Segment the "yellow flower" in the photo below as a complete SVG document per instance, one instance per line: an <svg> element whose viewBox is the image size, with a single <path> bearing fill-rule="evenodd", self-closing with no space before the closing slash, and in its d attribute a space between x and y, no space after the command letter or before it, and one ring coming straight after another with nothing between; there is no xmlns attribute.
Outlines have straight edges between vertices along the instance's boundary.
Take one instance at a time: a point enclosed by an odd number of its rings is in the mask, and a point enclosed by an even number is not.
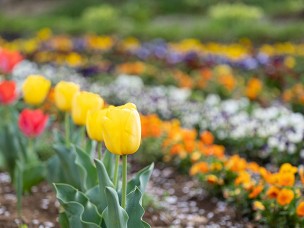
<svg viewBox="0 0 304 228"><path fill-rule="evenodd" d="M115 107L109 107L106 112L102 119L103 123L103 136L105 144L109 151L115 154L120 155L126 155L135 153L138 149L140 145L141 137L141 128L140 117L135 105L131 103L126 104L121 106Z"/></svg>
<svg viewBox="0 0 304 228"><path fill-rule="evenodd" d="M71 82L61 81L55 86L54 92L55 90L55 101L56 105L60 110L65 111L71 111L72 103L73 96L79 91L80 87L79 85Z"/></svg>
<svg viewBox="0 0 304 228"><path fill-rule="evenodd" d="M72 118L75 124L80 125L84 125L86 124L87 114L89 110L98 110L102 108L104 103L103 99L97 94L84 91L82 91L75 94L72 101Z"/></svg>
<svg viewBox="0 0 304 228"><path fill-rule="evenodd" d="M105 115L107 111L107 109L102 109L104 110L89 110L87 114L86 124L86 128L88 133L88 136L93 140L99 141L103 141L102 119Z"/></svg>
<svg viewBox="0 0 304 228"><path fill-rule="evenodd" d="M22 89L23 94L25 102L31 105L38 105L42 103L44 103L43 102L47 96L51 86L51 82L47 79L42 76L38 75L31 75L26 78L26 79L23 84Z"/></svg>
<svg viewBox="0 0 304 228"><path fill-rule="evenodd" d="M258 210L262 211L265 210L265 207L261 201L254 201L253 204L253 209L257 211Z"/></svg>

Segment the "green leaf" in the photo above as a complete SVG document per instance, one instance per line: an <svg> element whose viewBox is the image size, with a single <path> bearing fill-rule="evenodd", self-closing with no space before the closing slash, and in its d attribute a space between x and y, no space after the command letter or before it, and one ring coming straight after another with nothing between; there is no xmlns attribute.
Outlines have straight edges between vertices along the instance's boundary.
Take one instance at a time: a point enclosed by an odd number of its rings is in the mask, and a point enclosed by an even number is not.
<svg viewBox="0 0 304 228"><path fill-rule="evenodd" d="M108 186L105 190L105 191L107 202L108 207L103 212L102 216L105 221L107 227L112 228L126 228L129 226L127 225L129 217L127 213L119 204L118 196L116 191L112 188Z"/></svg>
<svg viewBox="0 0 304 228"><path fill-rule="evenodd" d="M59 218L59 223L61 228L68 228L70 227L68 218L65 212L60 212L58 218L59 216L58 220Z"/></svg>
<svg viewBox="0 0 304 228"><path fill-rule="evenodd" d="M111 180L113 180L114 176L115 160L115 155L110 152L106 149L104 153L103 163Z"/></svg>
<svg viewBox="0 0 304 228"><path fill-rule="evenodd" d="M58 145L58 144L54 146L55 151L57 154L59 158L60 164L61 162L60 169L61 171L64 176L64 180L68 181L66 183L71 185L78 189L82 189L81 188L80 174L78 170L78 166L75 164L76 154L75 150L68 148L64 145Z"/></svg>
<svg viewBox="0 0 304 228"><path fill-rule="evenodd" d="M65 184L54 184L56 191L56 196L59 201L61 205L64 209L69 222L70 227L77 228L86 228L99 227L102 221L102 217L99 213L96 206L90 202L88 198L81 192L76 189L72 186Z"/></svg>
<svg viewBox="0 0 304 228"><path fill-rule="evenodd" d="M104 165L101 161L95 159L95 162L97 170L99 187L101 204L102 210L104 210L105 209L107 204L106 195L105 191L106 187L110 187L114 188L114 186L108 174Z"/></svg>
<svg viewBox="0 0 304 228"><path fill-rule="evenodd" d="M96 186L86 191L85 195L88 197L91 202L97 206L99 212L102 213L105 207L104 202L102 199L100 190L99 185L96 185Z"/></svg>
<svg viewBox="0 0 304 228"><path fill-rule="evenodd" d="M46 163L46 171L47 169L46 176L49 183L67 183L67 181L65 177L66 176L62 174L62 170L61 163L59 158L58 155L55 155L48 159L48 160Z"/></svg>
<svg viewBox="0 0 304 228"><path fill-rule="evenodd" d="M142 206L142 194L137 186L136 188L127 195L127 205L126 210L128 214L129 218L128 223L128 227L145 228L149 228L150 226L149 224L142 220L142 218L145 212L144 208Z"/></svg>
<svg viewBox="0 0 304 228"><path fill-rule="evenodd" d="M45 166L41 163L36 163L38 162L30 164L25 164L22 171L23 171L22 177L23 175L23 191L25 192L29 192L31 188L39 183L44 180L45 176Z"/></svg>
<svg viewBox="0 0 304 228"><path fill-rule="evenodd" d="M129 193L137 186L143 194L145 192L146 186L151 176L152 172L154 168L154 163L152 163L152 164L144 168L137 173L134 178L133 178L128 182L127 187L127 193Z"/></svg>
<svg viewBox="0 0 304 228"><path fill-rule="evenodd" d="M91 160L90 156L86 153L80 148L76 146L73 145L72 147L73 149L76 153L76 158L75 162L76 164L79 168L80 177L82 185L82 190L85 191L97 185L97 172L96 168Z"/></svg>

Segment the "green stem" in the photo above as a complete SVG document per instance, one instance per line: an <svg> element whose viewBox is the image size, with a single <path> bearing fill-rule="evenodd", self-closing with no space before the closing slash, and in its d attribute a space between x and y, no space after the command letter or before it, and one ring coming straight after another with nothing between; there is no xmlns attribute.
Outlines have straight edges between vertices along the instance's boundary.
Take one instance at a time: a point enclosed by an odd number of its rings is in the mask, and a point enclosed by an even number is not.
<svg viewBox="0 0 304 228"><path fill-rule="evenodd" d="M120 155L116 155L115 158L115 162L114 177L114 188L116 188L118 183L118 178L119 164Z"/></svg>
<svg viewBox="0 0 304 228"><path fill-rule="evenodd" d="M97 140L97 147L98 159L101 160L103 147L102 144L102 142L98 142Z"/></svg>
<svg viewBox="0 0 304 228"><path fill-rule="evenodd" d="M126 209L126 203L127 187L127 155L123 155L122 158L123 165L122 176L122 198L121 203L123 208Z"/></svg>
<svg viewBox="0 0 304 228"><path fill-rule="evenodd" d="M70 145L70 126L69 113L67 112L65 112L65 134L66 146L69 147Z"/></svg>
<svg viewBox="0 0 304 228"><path fill-rule="evenodd" d="M82 142L82 146L86 151L86 127L84 127L86 126L82 127L81 132L82 130L82 141L81 144Z"/></svg>

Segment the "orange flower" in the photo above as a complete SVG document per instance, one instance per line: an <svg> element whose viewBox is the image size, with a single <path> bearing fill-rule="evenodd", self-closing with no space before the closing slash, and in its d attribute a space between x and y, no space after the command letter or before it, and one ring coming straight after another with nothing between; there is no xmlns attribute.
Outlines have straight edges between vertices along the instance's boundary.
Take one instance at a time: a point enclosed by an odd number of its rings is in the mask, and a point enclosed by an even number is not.
<svg viewBox="0 0 304 228"><path fill-rule="evenodd" d="M234 182L237 186L238 185L246 183L249 183L251 181L251 177L249 173L245 171L241 171L243 172L239 172L238 176L235 180Z"/></svg>
<svg viewBox="0 0 304 228"><path fill-rule="evenodd" d="M298 216L300 217L304 217L304 202L303 201L301 202L300 203L297 208L296 211Z"/></svg>
<svg viewBox="0 0 304 228"><path fill-rule="evenodd" d="M259 171L260 166L255 162L251 162L247 164L247 169L253 172L258 173Z"/></svg>
<svg viewBox="0 0 304 228"><path fill-rule="evenodd" d="M214 140L214 137L212 133L208 131L205 131L201 133L200 136L201 139L204 144L209 145L213 144Z"/></svg>
<svg viewBox="0 0 304 228"><path fill-rule="evenodd" d="M286 189L282 189L279 193L277 199L278 204L281 204L279 205L284 206L288 204L293 200L294 196L294 192L292 190Z"/></svg>
<svg viewBox="0 0 304 228"><path fill-rule="evenodd" d="M236 80L233 75L228 74L226 75L221 75L219 78L219 80L220 84L221 84L230 92L235 88L236 84Z"/></svg>
<svg viewBox="0 0 304 228"><path fill-rule="evenodd" d="M259 186L255 186L249 195L249 197L250 199L255 198L261 193L264 188L263 185L257 185Z"/></svg>
<svg viewBox="0 0 304 228"><path fill-rule="evenodd" d="M192 176L198 173L207 173L209 169L208 167L208 163L204 162L200 162L195 164L191 167L190 171L190 175Z"/></svg>
<svg viewBox="0 0 304 228"><path fill-rule="evenodd" d="M280 191L277 187L273 186L271 186L268 190L266 194L269 198L274 199L276 199Z"/></svg>
<svg viewBox="0 0 304 228"><path fill-rule="evenodd" d="M291 173L295 174L297 171L297 167L293 166L292 165L288 163L283 163L285 164L281 165L279 172L280 174L285 173Z"/></svg>
<svg viewBox="0 0 304 228"><path fill-rule="evenodd" d="M284 186L293 186L295 181L295 177L293 173L283 173L281 174L280 172L279 177L279 185Z"/></svg>
<svg viewBox="0 0 304 228"><path fill-rule="evenodd" d="M262 90L262 82L260 80L256 78L251 78L253 79L250 79L247 85L246 90L246 95L248 98L253 100L257 98L258 94L259 95Z"/></svg>
<svg viewBox="0 0 304 228"><path fill-rule="evenodd" d="M176 144L172 146L170 150L170 154L173 155L174 155L178 154L184 150L183 146L180 144Z"/></svg>
<svg viewBox="0 0 304 228"><path fill-rule="evenodd" d="M212 175L208 175L206 178L208 183L213 184L217 184L219 182L218 178L214 175L210 174Z"/></svg>
<svg viewBox="0 0 304 228"><path fill-rule="evenodd" d="M304 184L304 166L300 166L299 169L299 171L298 171L302 184Z"/></svg>
<svg viewBox="0 0 304 228"><path fill-rule="evenodd" d="M238 156L240 155L233 155L233 156L229 158L228 162L226 164L227 169L228 169L234 172L238 172L246 169L247 165L247 164L246 160L240 157Z"/></svg>

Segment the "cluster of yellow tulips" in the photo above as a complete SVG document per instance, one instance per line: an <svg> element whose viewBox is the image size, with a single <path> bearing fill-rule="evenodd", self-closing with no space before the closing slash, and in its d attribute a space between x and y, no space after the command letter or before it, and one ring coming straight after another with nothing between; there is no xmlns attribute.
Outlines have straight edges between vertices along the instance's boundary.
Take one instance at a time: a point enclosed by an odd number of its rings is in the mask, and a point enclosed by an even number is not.
<svg viewBox="0 0 304 228"><path fill-rule="evenodd" d="M70 82L62 81L54 86L54 93L55 103L58 109L65 112L65 129L66 147L70 146L69 118L70 114L75 125L85 127L90 139L99 142L103 142L109 151L116 155L116 160L114 172L114 184L117 185L118 173L120 156L122 156L123 165L122 176L122 207L126 208L127 162L127 155L135 153L139 148L141 141L141 127L140 116L136 108L136 104L128 103L124 105L115 107L113 106L105 107L103 98L98 94L80 90L80 85ZM25 81L22 88L24 97L24 101L28 104L35 106L39 105L44 102L51 88L51 81L40 75L30 75Z"/></svg>

